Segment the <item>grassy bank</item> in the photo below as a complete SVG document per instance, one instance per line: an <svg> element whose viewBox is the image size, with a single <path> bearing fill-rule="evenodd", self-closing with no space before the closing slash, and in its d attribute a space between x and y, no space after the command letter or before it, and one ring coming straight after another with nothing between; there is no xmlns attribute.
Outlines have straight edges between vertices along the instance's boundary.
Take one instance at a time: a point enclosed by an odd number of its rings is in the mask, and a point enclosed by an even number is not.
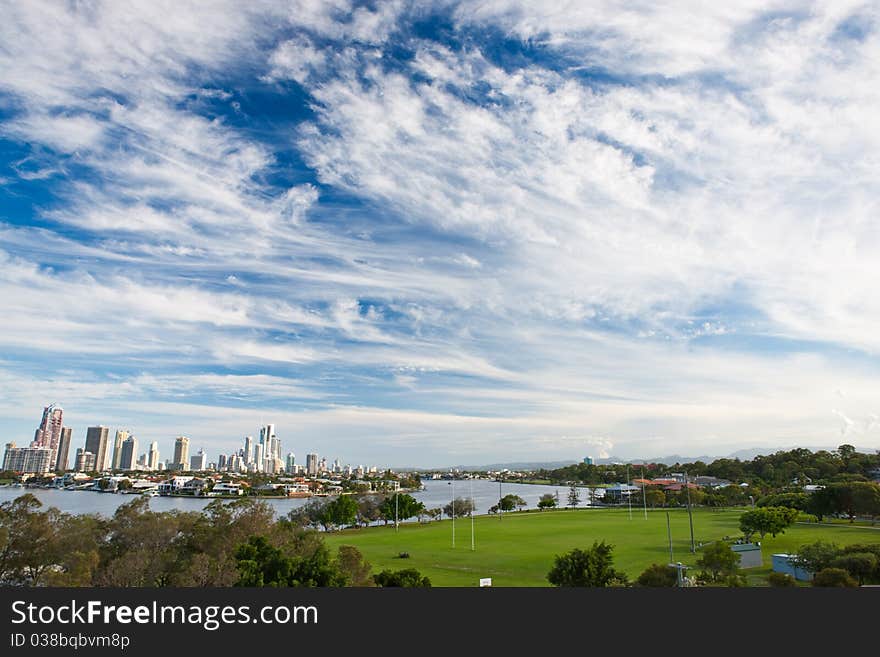
<svg viewBox="0 0 880 657"><path fill-rule="evenodd" d="M502 520L492 515L474 518L475 551L471 551L471 521L466 518L455 521L456 544L452 548L452 521L446 520L426 524L406 523L396 533L393 526L349 530L326 535L330 547L345 544L356 545L373 565L374 573L384 569L416 568L437 586L476 586L481 577L492 577L494 586L547 586L546 575L552 565L554 556L578 547L588 547L595 540L604 540L614 545L615 565L634 579L652 562L665 563L669 560L666 515L664 510L648 511L647 521L641 509L632 509L632 520L627 509L584 509L505 514ZM756 584L769 569L771 553L796 551L797 546L820 539L846 544L861 542L880 542L880 530L849 525L833 526L798 523L776 538L767 537L763 545L766 569L753 571ZM743 510L715 510L699 509L694 512L695 539L698 544L739 535L738 519ZM670 514L674 559L692 565L698 557L691 554L688 516L686 510L671 510ZM409 559L396 558L400 552L409 552Z"/></svg>

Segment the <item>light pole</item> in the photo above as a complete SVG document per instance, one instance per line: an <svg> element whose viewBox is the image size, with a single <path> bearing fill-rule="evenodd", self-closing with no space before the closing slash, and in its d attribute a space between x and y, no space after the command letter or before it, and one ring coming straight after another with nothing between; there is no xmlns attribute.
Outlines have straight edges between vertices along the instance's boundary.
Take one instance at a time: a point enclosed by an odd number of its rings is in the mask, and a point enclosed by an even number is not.
<svg viewBox="0 0 880 657"><path fill-rule="evenodd" d="M691 506L690 490L687 473L685 471L685 480L684 484L686 488L687 494L687 504L689 519L690 530L691 546L691 552L695 555L695 545L693 525L692 509Z"/></svg>
<svg viewBox="0 0 880 657"><path fill-rule="evenodd" d="M642 469L642 492L644 512L644 517L647 521L647 517L646 494L645 496L646 488L646 483L644 467Z"/></svg>
<svg viewBox="0 0 880 657"><path fill-rule="evenodd" d="M628 507L629 519L632 520L631 491L632 490L627 490ZM631 488L629 482L630 481L629 472L629 465L627 464L626 474L627 484L626 482L627 489Z"/></svg>
<svg viewBox="0 0 880 657"><path fill-rule="evenodd" d="M502 487L503 477L499 475L499 498L498 511L499 521L501 521L502 517L501 498L502 500Z"/></svg>
<svg viewBox="0 0 880 657"><path fill-rule="evenodd" d="M456 514L455 501L455 476L453 472L453 478L451 483L452 487L452 496L453 498L451 506L452 514L452 547L455 548L455 518Z"/></svg>
<svg viewBox="0 0 880 657"><path fill-rule="evenodd" d="M474 503L472 485L472 477L469 481L469 486L471 506L470 512L471 520L471 550L474 551L475 549L474 519Z"/></svg>

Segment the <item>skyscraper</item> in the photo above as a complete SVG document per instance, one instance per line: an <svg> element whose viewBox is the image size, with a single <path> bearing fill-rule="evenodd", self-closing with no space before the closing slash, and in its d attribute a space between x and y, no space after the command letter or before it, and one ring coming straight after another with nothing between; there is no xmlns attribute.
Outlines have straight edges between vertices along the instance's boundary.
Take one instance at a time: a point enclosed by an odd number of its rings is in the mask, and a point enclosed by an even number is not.
<svg viewBox="0 0 880 657"><path fill-rule="evenodd" d="M128 430L119 429L116 433L114 443L111 469L116 470L121 468L121 460L123 444L130 434Z"/></svg>
<svg viewBox="0 0 880 657"><path fill-rule="evenodd" d="M194 455L190 458L190 470L194 472L199 472L203 471L207 469L207 456L204 451L205 450L200 449L198 453Z"/></svg>
<svg viewBox="0 0 880 657"><path fill-rule="evenodd" d="M255 472L260 472L264 471L264 448L263 444L257 444L254 449L254 457L253 461L255 468Z"/></svg>
<svg viewBox="0 0 880 657"><path fill-rule="evenodd" d="M51 404L45 407L40 425L35 432L34 440L30 447L39 448L47 448L51 450L51 462L50 467L55 465L57 458L57 452L61 437L63 414L63 410L58 404Z"/></svg>
<svg viewBox="0 0 880 657"><path fill-rule="evenodd" d="M108 453L107 448L109 429L104 426L88 427L85 445L85 451L94 454L95 459L94 464L95 471L104 471L108 466Z"/></svg>
<svg viewBox="0 0 880 657"><path fill-rule="evenodd" d="M119 469L124 470L132 470L136 469L136 461L138 446L138 440L133 436L129 436L124 440L121 449Z"/></svg>
<svg viewBox="0 0 880 657"><path fill-rule="evenodd" d="M173 462L175 469L184 470L189 466L189 439L184 436L178 436L175 441L174 457Z"/></svg>
<svg viewBox="0 0 880 657"><path fill-rule="evenodd" d="M261 428L260 435L260 442L263 446L263 450L264 458L269 459L280 459L280 442L276 437L274 424L268 424Z"/></svg>
<svg viewBox="0 0 880 657"><path fill-rule="evenodd" d="M147 466L149 470L155 470L159 469L159 453L158 446L157 442L153 441L150 445L147 462Z"/></svg>
<svg viewBox="0 0 880 657"><path fill-rule="evenodd" d="M57 452L55 467L55 471L65 471L68 467L69 453L72 431L71 427L62 427L61 436Z"/></svg>
<svg viewBox="0 0 880 657"><path fill-rule="evenodd" d="M254 453L253 436L245 436L245 442L243 458L246 466L251 464L253 461L253 451Z"/></svg>
<svg viewBox="0 0 880 657"><path fill-rule="evenodd" d="M306 457L306 470L309 475L316 475L318 472L318 454L314 453L309 453Z"/></svg>
<svg viewBox="0 0 880 657"><path fill-rule="evenodd" d="M286 472L289 474L294 474L296 470L296 463L295 454L292 452L288 454L286 460Z"/></svg>

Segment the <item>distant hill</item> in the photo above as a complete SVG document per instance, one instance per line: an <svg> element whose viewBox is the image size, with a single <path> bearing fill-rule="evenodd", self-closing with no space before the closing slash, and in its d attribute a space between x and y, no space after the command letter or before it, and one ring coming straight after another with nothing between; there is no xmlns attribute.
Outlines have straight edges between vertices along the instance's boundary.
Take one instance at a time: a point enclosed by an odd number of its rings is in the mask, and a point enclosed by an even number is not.
<svg viewBox="0 0 880 657"><path fill-rule="evenodd" d="M742 449L728 454L711 456L707 455L687 456L676 454L661 457L625 459L620 457L612 456L595 460L595 464L629 463L635 465L650 463L661 463L667 465L672 465L676 463L692 463L698 461L708 463L721 458L749 460L761 455L769 455L777 452L791 450L797 447L755 447ZM440 471L454 469L469 471L502 470L506 469L515 471L520 470L555 469L581 462L581 459L550 461L492 463L477 465L454 465L441 467L425 468L412 467L396 469L400 471ZM880 447L856 447L856 451L864 453L871 453L880 450ZM837 449L838 445L827 447L806 447L814 452L822 450L833 451Z"/></svg>

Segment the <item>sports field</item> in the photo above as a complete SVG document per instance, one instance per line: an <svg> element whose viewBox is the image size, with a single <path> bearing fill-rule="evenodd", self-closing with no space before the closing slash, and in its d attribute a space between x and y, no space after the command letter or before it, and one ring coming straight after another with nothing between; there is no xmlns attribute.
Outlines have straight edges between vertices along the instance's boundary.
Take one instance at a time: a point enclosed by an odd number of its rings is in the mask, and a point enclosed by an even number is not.
<svg viewBox="0 0 880 657"><path fill-rule="evenodd" d="M446 520L425 524L404 523L396 533L393 526L348 530L327 534L326 539L330 548L345 544L357 546L373 566L373 570L415 568L429 577L434 586L477 586L480 578L491 577L495 586L547 586L546 576L553 564L554 556L578 547L588 547L597 539L613 544L615 565L634 579L652 562L665 563L669 561L666 510L649 510L645 519L642 509L633 508L631 518L628 509L593 509L511 513L503 516L480 516L474 518L474 538L475 550L471 550L471 523L469 518L455 520L455 548L452 544L452 521ZM880 542L880 528L797 524L775 539L768 536L763 544L765 569L750 571L750 582L757 583L769 570L771 553L796 551L799 545L821 539L841 544ZM696 544L739 535L738 519L743 509L717 511L696 508L693 515ZM685 510L669 510L675 560L692 566L698 557L691 554L688 515ZM403 551L411 556L403 560L396 556Z"/></svg>

